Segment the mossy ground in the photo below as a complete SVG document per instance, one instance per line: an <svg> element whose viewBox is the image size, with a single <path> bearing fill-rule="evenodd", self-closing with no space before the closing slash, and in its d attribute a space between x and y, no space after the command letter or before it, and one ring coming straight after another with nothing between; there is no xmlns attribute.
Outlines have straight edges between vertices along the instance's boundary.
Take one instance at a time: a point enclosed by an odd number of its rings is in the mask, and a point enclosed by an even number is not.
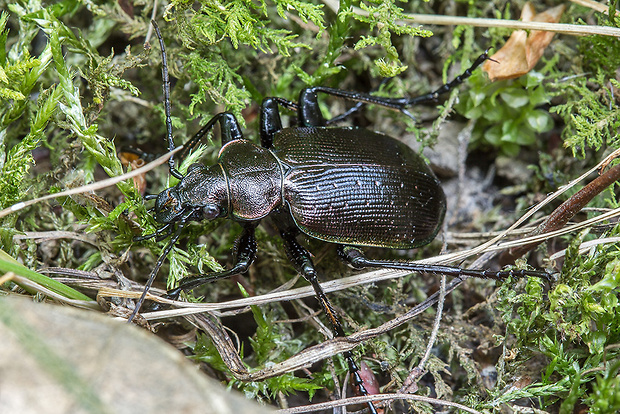
<svg viewBox="0 0 620 414"><path fill-rule="evenodd" d="M318 84L365 92L379 87L379 77L398 75L379 92L395 96L423 94L451 78L489 47L500 48L508 34L504 29L433 27L433 34L396 23L401 12L511 18L518 15L523 2L483 1L340 2L340 12L334 13L325 3L282 0L267 3L236 0L223 3L174 1L153 11L152 2L63 0L48 5L36 0L0 1L0 100L0 204L3 209L21 201L123 173L118 152L129 146L157 155L166 151L159 50L152 35L150 48L143 47L152 15L159 22L167 47L172 84L173 124L176 142L183 143L217 112L230 109L244 125L248 138L256 139L258 104L266 95L296 100L301 87ZM617 242L602 243L580 253L581 243L618 236L614 221L555 239L531 255L531 264L561 271L551 287L536 279L495 282L470 280L448 297L438 340L419 385L419 393L464 404L483 412L616 412L620 411L618 286L620 276ZM469 221L450 221L450 235L504 229L535 202L582 173L618 147L620 42L614 37L557 35L532 75L490 86L480 71L454 93L460 104L415 108L416 125L402 114L384 110L362 111L351 122L401 137L407 127L426 144L432 144L443 124L433 119L473 120L474 126L467 169L488 173L501 155L510 157L509 167L525 164L532 172L524 178L508 174L500 167L487 196L496 207L474 213ZM166 241L137 243L131 238L155 231L155 224L131 180L100 191L38 204L3 218L0 236L3 251L30 269L57 267L67 276L78 270L99 282L88 289L80 279L55 278L95 298L99 286L128 287L132 281L143 283ZM280 361L324 339L313 300L269 304L222 320L239 334L246 365L254 367ZM253 396L276 404L328 400L345 378L346 368L340 358L270 380L246 383L235 380L205 335L184 336L207 372ZM349 332L380 325L437 291L438 277L416 275L330 294ZM363 345L355 353L374 370L384 393L395 392L423 354L434 317L432 310L412 322ZM239 225L219 221L192 224L160 273L157 286L173 285L180 277L229 265ZM259 257L247 275L207 286L193 295L212 302L241 297L240 284L252 295L268 292L296 276L269 225L258 229ZM336 279L351 272L337 260L333 247L305 239L324 280ZM571 4L562 22L618 26L617 19ZM618 207L616 183L594 200L578 220ZM169 185L165 166L146 175L146 192L157 193ZM322 110L334 116L346 110L341 101L325 99ZM371 250L369 256L412 259L411 253ZM177 322L159 324L160 332L186 331L188 325ZM440 251L439 240L414 253L417 259ZM202 161L213 160L218 150L217 137L208 146ZM1 286L3 295L21 290L9 281ZM551 254L567 247L564 259L550 261ZM432 405L415 403L415 411L432 412ZM350 5L366 8L371 18L350 10ZM523 103L505 106L500 99Z"/></svg>

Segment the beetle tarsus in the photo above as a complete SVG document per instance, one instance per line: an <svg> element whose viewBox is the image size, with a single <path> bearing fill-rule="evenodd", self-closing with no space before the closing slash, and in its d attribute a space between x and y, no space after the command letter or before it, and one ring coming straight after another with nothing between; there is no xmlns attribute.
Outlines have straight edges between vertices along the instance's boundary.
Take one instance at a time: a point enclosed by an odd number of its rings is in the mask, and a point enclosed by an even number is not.
<svg viewBox="0 0 620 414"><path fill-rule="evenodd" d="M478 68L483 62L489 59L488 53L488 49L476 59L472 65L461 74L449 82L441 86L434 91L424 95L408 99L403 102L404 107L426 103L436 102L439 96L447 93L464 82L468 78L473 74L474 70Z"/></svg>
<svg viewBox="0 0 620 414"><path fill-rule="evenodd" d="M178 300L179 297L182 290L178 288L177 288L170 290L165 294L160 297L164 299L174 300ZM162 310L168 306L168 305L157 302L153 302L148 308L149 312L154 312Z"/></svg>
<svg viewBox="0 0 620 414"><path fill-rule="evenodd" d="M138 241L136 242L147 240L155 237L157 241L161 241L168 237L172 234L173 228L171 224L168 224L158 229L153 233L145 235L133 237L133 241Z"/></svg>

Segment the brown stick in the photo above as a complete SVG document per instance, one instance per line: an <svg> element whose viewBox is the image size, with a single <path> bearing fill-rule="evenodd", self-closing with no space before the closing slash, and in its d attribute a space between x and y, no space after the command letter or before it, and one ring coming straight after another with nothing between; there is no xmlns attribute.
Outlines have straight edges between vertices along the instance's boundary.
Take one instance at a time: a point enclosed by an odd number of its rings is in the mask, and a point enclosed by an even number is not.
<svg viewBox="0 0 620 414"><path fill-rule="evenodd" d="M573 217L580 211L597 195L612 184L620 179L620 163L600 175L555 209L553 213L535 230L530 235L536 235L545 233L560 229ZM542 241L513 248L503 253L500 258L502 265L514 263L515 260L539 245Z"/></svg>

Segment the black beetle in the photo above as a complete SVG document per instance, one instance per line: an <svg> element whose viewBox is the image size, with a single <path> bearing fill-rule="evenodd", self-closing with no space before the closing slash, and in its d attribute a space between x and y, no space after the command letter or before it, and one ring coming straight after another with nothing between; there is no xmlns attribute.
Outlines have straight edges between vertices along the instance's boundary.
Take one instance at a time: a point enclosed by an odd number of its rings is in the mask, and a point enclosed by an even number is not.
<svg viewBox="0 0 620 414"><path fill-rule="evenodd" d="M279 98L265 98L260 109L260 146L244 139L234 114L226 112L215 115L184 147L181 156L193 149L218 121L221 127L222 146L216 165L192 164L184 176L177 170L172 156L169 162L170 173L181 181L155 197L155 220L163 225L156 233L136 238L142 240L153 237L164 238L172 234L171 240L159 259L131 318L136 314L160 266L188 222L226 217L242 223L243 231L237 243L236 262L231 269L181 280L180 286L168 292L167 297L177 299L181 291L190 290L205 283L245 272L254 260L256 252L255 229L262 218L270 216L280 232L287 255L295 267L310 283L337 336L345 336L342 326L320 284L310 254L296 239L300 232L317 239L337 244L340 257L355 268L378 267L451 275L502 279L510 275L546 277L545 272L522 270L495 271L463 269L456 267L367 259L358 247L371 246L398 249L409 249L429 243L438 232L446 209L445 195L436 177L421 157L404 144L386 135L361 128L329 128L318 107L317 96L319 92L366 104L373 104L399 110L408 115L406 108L416 104L435 101L437 97L463 82L488 57L485 52L463 74L429 94L414 98L388 98L324 87L313 87L302 90L298 104ZM174 147L170 118L169 82L163 39L154 23L161 47L168 145L171 151ZM351 351L344 354L355 383L363 395L367 394ZM298 126L283 129L279 113L280 106L297 112ZM376 412L373 404L369 403L370 412Z"/></svg>

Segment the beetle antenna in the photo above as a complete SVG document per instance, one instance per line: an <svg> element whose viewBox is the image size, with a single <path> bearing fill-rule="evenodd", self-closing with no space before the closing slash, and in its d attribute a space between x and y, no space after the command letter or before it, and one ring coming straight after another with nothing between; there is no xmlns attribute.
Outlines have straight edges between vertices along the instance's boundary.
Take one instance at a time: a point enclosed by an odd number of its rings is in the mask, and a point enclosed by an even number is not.
<svg viewBox="0 0 620 414"><path fill-rule="evenodd" d="M178 240L186 222L183 220L179 225L177 229L166 247L160 256L155 266L151 272L144 287L142 294L135 306L134 310L128 319L128 323L131 323L135 316L137 315L156 276L165 259L174 246Z"/></svg>
<svg viewBox="0 0 620 414"><path fill-rule="evenodd" d="M162 227L158 229L153 233L145 235L139 236L135 236L132 240L137 242L147 240L156 237L156 241L160 241L172 234L172 223L168 223Z"/></svg>
<svg viewBox="0 0 620 414"><path fill-rule="evenodd" d="M162 57L162 68L163 90L164 100L165 118L167 135L168 147L169 151L173 151L175 147L173 139L171 113L170 88L170 82L168 70L167 58L164 41L157 23L151 19L151 23L155 29L156 35L159 41ZM168 160L170 174L178 179L182 179L184 176L176 169L174 159L174 154Z"/></svg>

